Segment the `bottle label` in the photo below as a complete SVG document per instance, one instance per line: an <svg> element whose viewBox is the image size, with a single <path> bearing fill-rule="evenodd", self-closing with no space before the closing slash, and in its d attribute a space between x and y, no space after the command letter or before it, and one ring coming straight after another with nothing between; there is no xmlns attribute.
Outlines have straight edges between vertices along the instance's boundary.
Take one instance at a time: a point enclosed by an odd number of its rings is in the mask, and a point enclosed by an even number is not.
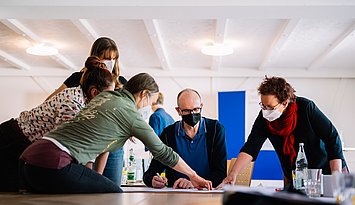
<svg viewBox="0 0 355 205"><path fill-rule="evenodd" d="M134 160L134 156L132 155L130 156L129 157L129 161L133 162Z"/></svg>
<svg viewBox="0 0 355 205"><path fill-rule="evenodd" d="M296 174L294 188L297 190L305 190L305 182L306 178L307 168L302 169L304 170L296 170Z"/></svg>
<svg viewBox="0 0 355 205"><path fill-rule="evenodd" d="M135 172L133 171L128 171L127 174L127 182L129 183L130 182L134 182L136 177L135 176Z"/></svg>

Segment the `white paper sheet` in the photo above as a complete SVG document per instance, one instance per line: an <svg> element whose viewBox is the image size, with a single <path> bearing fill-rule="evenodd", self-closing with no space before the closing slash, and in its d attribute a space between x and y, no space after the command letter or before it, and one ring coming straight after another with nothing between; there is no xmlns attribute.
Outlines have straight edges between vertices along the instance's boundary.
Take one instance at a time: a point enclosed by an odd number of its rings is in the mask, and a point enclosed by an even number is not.
<svg viewBox="0 0 355 205"><path fill-rule="evenodd" d="M148 187L121 187L121 189L125 192L129 193L134 192L153 192L160 193L169 192L188 193L222 193L225 191L220 189L218 190L214 189L212 190L208 190L188 189L175 189L166 187L161 189L157 189Z"/></svg>

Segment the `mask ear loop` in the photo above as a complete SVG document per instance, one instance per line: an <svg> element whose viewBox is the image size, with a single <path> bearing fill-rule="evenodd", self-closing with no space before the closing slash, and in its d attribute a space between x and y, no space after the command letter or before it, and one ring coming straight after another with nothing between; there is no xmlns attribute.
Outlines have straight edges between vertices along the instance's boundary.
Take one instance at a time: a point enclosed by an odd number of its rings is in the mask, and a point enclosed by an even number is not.
<svg viewBox="0 0 355 205"><path fill-rule="evenodd" d="M147 106L149 106L149 93L147 93L146 96L148 101L147 102ZM144 106L144 102L143 99L141 100L142 104L141 108L145 107Z"/></svg>
<svg viewBox="0 0 355 205"><path fill-rule="evenodd" d="M144 105L143 98L141 98L141 107L138 109L143 108Z"/></svg>
<svg viewBox="0 0 355 205"><path fill-rule="evenodd" d="M149 94L148 92L147 94L147 98L148 102L147 100L147 106L149 106L150 101Z"/></svg>

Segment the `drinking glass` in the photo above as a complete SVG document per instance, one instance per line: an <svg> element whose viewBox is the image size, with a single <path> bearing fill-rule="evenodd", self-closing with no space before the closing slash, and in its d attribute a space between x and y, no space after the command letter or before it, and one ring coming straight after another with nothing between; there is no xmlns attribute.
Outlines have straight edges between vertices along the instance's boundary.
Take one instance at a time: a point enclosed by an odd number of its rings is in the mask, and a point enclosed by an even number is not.
<svg viewBox="0 0 355 205"><path fill-rule="evenodd" d="M322 178L322 169L308 169L307 172L307 176L305 185L306 187L306 194L311 197L320 197L321 195L322 181L321 176Z"/></svg>

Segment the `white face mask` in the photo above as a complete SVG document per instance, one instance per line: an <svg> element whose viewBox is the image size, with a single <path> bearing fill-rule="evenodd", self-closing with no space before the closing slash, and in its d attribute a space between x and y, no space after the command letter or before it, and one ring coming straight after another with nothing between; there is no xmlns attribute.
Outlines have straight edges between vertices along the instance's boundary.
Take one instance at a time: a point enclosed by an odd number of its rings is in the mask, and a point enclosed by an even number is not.
<svg viewBox="0 0 355 205"><path fill-rule="evenodd" d="M151 109L151 105L149 105L149 96L147 96L148 101L148 105L140 108L139 107L138 111L141 115L144 120L148 120L150 116ZM143 102L142 103L143 105Z"/></svg>
<svg viewBox="0 0 355 205"><path fill-rule="evenodd" d="M105 63L108 70L112 72L115 64L115 59L111 59L113 60L103 60L103 63Z"/></svg>
<svg viewBox="0 0 355 205"><path fill-rule="evenodd" d="M262 110L263 117L269 121L271 122L279 118L282 114L282 112L281 112L277 109L275 110Z"/></svg>

